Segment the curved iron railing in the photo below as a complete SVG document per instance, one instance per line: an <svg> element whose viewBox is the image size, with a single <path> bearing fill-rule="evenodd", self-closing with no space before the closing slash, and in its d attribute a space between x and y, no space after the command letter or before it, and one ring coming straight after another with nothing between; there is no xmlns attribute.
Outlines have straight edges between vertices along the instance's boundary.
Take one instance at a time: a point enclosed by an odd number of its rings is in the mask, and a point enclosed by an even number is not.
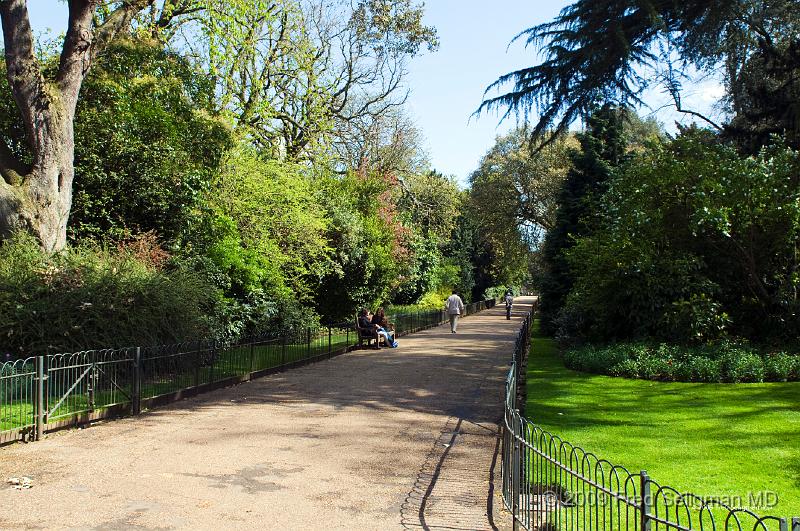
<svg viewBox="0 0 800 531"><path fill-rule="evenodd" d="M653 530L800 531L800 518L789 519L772 516L761 516L750 510L736 507L744 503L768 505L775 494L764 492L751 494L749 499L740 501L697 496L657 483L645 471L633 472L570 443L538 426L520 413L520 390L525 387L518 377L518 368L522 366L530 345L531 315L525 320L517 338L511 367L506 377L502 464L503 502L514 517L514 529L541 530Z"/></svg>
<svg viewBox="0 0 800 531"><path fill-rule="evenodd" d="M28 358L11 361L0 364L0 432L14 430L18 432L17 438L28 438L36 422L35 411L33 405L36 399L34 395L35 389L34 380L36 376L36 357L28 357Z"/></svg>
<svg viewBox="0 0 800 531"><path fill-rule="evenodd" d="M269 332L232 342L200 341L158 346L97 350L37 356L0 363L0 443L41 437L44 431L122 414L137 414L146 406L236 383L271 372L308 363L347 351L357 340L353 322L286 330L280 333ZM434 310L401 313L390 316L398 336L437 326L448 318L443 311ZM466 315L494 306L493 300L466 305Z"/></svg>

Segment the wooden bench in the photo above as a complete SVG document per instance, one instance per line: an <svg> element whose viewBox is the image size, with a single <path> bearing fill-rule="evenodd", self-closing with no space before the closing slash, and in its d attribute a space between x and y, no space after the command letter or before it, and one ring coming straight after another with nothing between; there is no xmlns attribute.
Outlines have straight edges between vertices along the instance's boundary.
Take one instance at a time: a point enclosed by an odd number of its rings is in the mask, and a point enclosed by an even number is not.
<svg viewBox="0 0 800 531"><path fill-rule="evenodd" d="M375 332L374 328L370 329L364 328L359 326L359 320L357 315L355 321L355 328L357 332L358 338L358 346L362 347L365 340L368 347L374 339L376 347L380 345L379 344L380 336Z"/></svg>

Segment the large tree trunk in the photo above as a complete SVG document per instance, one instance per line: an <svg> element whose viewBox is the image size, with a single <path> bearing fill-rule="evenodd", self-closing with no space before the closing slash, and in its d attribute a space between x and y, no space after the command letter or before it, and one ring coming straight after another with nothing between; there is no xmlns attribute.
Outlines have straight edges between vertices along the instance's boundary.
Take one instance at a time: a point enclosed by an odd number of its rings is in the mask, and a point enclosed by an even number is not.
<svg viewBox="0 0 800 531"><path fill-rule="evenodd" d="M28 171L14 178L0 181L0 239L6 239L16 231L23 230L33 234L39 241L43 249L50 251L60 250L66 245L67 223L72 201L74 142L72 112L64 112L63 107L58 111L52 109L40 115L35 124L35 145L32 150L36 155L35 161Z"/></svg>
<svg viewBox="0 0 800 531"><path fill-rule="evenodd" d="M151 4L155 0L125 0L115 9L103 17L103 22L96 26L93 17L99 0L69 0L69 22L55 79L45 79L35 54L26 0L0 0L0 18L2 22L7 78L25 128L26 140L32 154L32 163L27 167L18 160L4 143L0 140L0 239L5 239L18 230L26 230L36 236L46 251L58 251L66 245L66 229L72 201L74 142L74 116L81 84L97 52L113 38L117 31L128 26L136 13Z"/></svg>

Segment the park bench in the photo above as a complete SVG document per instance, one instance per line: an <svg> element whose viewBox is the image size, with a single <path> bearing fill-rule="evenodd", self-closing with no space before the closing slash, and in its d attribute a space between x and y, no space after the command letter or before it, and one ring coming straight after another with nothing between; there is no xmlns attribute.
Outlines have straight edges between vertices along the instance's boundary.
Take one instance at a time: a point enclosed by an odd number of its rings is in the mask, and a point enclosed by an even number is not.
<svg viewBox="0 0 800 531"><path fill-rule="evenodd" d="M365 328L359 326L359 320L357 315L355 321L355 328L357 332L358 338L358 346L362 347L365 340L368 347L373 339L375 342L376 346L379 346L379 342L380 338L374 330L374 329Z"/></svg>

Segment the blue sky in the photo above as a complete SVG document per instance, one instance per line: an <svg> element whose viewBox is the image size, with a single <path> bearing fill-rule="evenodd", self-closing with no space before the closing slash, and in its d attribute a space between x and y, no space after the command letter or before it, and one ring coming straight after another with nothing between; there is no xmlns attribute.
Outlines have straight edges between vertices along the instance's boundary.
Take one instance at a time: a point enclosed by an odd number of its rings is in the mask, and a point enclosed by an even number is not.
<svg viewBox="0 0 800 531"><path fill-rule="evenodd" d="M573 2L566 0L428 0L426 4L426 24L436 26L442 40L439 52L414 59L410 66L410 108L427 139L432 164L439 171L457 176L464 185L469 173L476 169L482 156L492 145L497 135L504 133L517 124L513 116L498 125L500 115L484 114L477 119L471 116L481 103L485 89L501 75L535 63L537 58L535 49L526 49L522 40L509 45L511 40L524 29L554 19L561 9ZM713 116L717 114L711 107L722 95L722 87L716 79L709 79L686 87L682 100L685 106ZM675 130L675 122L688 123L691 119L666 108L654 114L670 132ZM640 110L640 114L648 114L669 102L668 97L656 90L651 90L643 97L649 108Z"/></svg>
<svg viewBox="0 0 800 531"><path fill-rule="evenodd" d="M455 175L462 184L466 184L469 173L477 168L480 158L492 145L496 136L506 132L516 124L513 117L498 125L499 115L485 114L478 118L470 117L481 103L485 88L502 74L532 64L536 59L535 50L525 48L521 41L508 46L512 38L526 28L553 19L569 0L427 0L425 23L437 27L441 42L440 50L413 59L409 64L408 86L411 92L408 102L409 111L425 135L431 165L442 173ZM63 32L66 24L66 4L56 0L29 0L29 10L34 31L52 30L56 33ZM718 81L709 80L692 87L683 97L684 105L709 113L709 106L722 94ZM672 130L676 119L686 123L688 118L663 110L656 116ZM666 102L664 96L653 91L645 99L654 110Z"/></svg>
<svg viewBox="0 0 800 531"><path fill-rule="evenodd" d="M456 175L463 183L471 171L477 168L480 158L492 145L496 136L507 131L516 124L512 117L498 126L499 116L494 114L482 114L479 118L471 117L482 101L485 88L501 75L532 63L535 58L534 50L526 50L522 41L509 46L512 38L526 28L553 19L568 1L472 0L428 0L426 4L426 24L436 26L441 42L440 49L435 53L416 58L410 65L409 85L411 89L410 110L427 138L432 166L443 173Z"/></svg>

